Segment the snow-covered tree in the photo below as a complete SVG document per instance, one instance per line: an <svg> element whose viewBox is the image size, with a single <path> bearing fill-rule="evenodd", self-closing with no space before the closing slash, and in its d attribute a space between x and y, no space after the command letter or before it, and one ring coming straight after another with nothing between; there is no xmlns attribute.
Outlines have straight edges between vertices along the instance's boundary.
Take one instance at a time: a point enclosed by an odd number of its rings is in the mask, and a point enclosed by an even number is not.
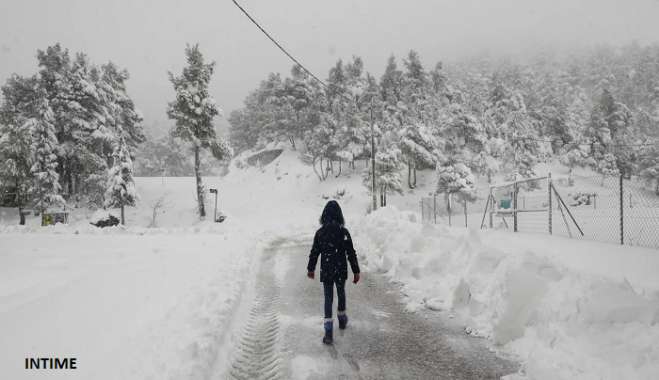
<svg viewBox="0 0 659 380"><path fill-rule="evenodd" d="M448 195L457 194L462 198L468 200L473 198L475 194L475 179L470 168L463 163L451 160L437 166L436 172L437 176L437 193L444 193Z"/></svg>
<svg viewBox="0 0 659 380"><path fill-rule="evenodd" d="M402 194L403 190L403 183L400 174L403 164L401 160L402 154L398 146L398 138L396 134L392 132L388 132L382 136L376 150L375 161L375 181L376 189L379 193L380 202L380 206L386 206L387 202L387 195L392 192ZM370 191L372 184L371 171L369 166L364 172L363 183Z"/></svg>
<svg viewBox="0 0 659 380"><path fill-rule="evenodd" d="M204 201L205 193L201 176L201 168L200 153L202 149L209 149L216 158L220 159L232 156L232 151L228 144L217 137L213 121L214 117L219 114L219 110L209 92L208 88L215 66L214 62L206 63L198 45L188 45L185 50L187 65L180 76L169 73L170 80L176 92L176 99L169 104L167 113L170 119L175 120L176 124L172 135L192 143L194 154L196 185L199 217L205 217L206 213Z"/></svg>
<svg viewBox="0 0 659 380"><path fill-rule="evenodd" d="M641 151L641 157L639 165L639 174L649 185L654 184L654 188L655 194L659 195L659 139L647 141L648 143Z"/></svg>
<svg viewBox="0 0 659 380"><path fill-rule="evenodd" d="M32 132L28 121L34 114L34 106L33 102L36 84L35 78L24 78L13 74L2 88L3 101L0 107L0 189L7 193L12 195L12 205L18 208L20 225L26 224L23 209L29 202L29 193L32 176L31 172L32 162Z"/></svg>
<svg viewBox="0 0 659 380"><path fill-rule="evenodd" d="M344 98L344 104L340 116L342 121L336 137L340 142L340 146L336 154L339 161L348 161L354 170L354 162L357 157L365 157L370 151L370 115L371 107L376 108L378 104L379 89L374 77L363 71L363 62L360 58L355 56L352 61L345 66L346 84L345 96L355 100L351 102Z"/></svg>
<svg viewBox="0 0 659 380"><path fill-rule="evenodd" d="M561 139L564 144L559 150L559 158L560 162L569 168L570 181L572 182L572 174L575 167L580 167L593 166L595 162L590 153L590 148L584 135L586 127L589 121L589 117L586 97L582 90L578 90L574 98L566 111L565 131Z"/></svg>
<svg viewBox="0 0 659 380"><path fill-rule="evenodd" d="M520 92L508 90L502 83L496 83L490 97L490 107L485 114L485 130L489 140L499 141L496 145L500 150L494 154L511 169L512 175L518 174L524 177L532 177L534 173L534 168L540 159L541 151L536 129L533 120L530 116L526 107L523 96Z"/></svg>
<svg viewBox="0 0 659 380"><path fill-rule="evenodd" d="M120 137L124 138L130 149L134 149L146 140L142 124L143 119L141 113L137 110L133 101L128 95L126 87L126 83L129 78L128 70L122 69L112 62L110 62L100 67L101 75L97 84L100 88L101 95L107 111L105 125L108 128L113 132L112 138Z"/></svg>
<svg viewBox="0 0 659 380"><path fill-rule="evenodd" d="M110 208L121 208L121 223L125 225L125 217L124 208L127 206L135 206L137 199L137 194L133 177L133 166L127 145L124 139L120 138L119 142L117 143L113 153L113 164L108 173L107 185L104 206Z"/></svg>
<svg viewBox="0 0 659 380"><path fill-rule="evenodd" d="M402 100L403 73L398 68L395 57L392 54L388 59L387 65L385 71L380 79L381 99L389 106L395 106L398 102Z"/></svg>
<svg viewBox="0 0 659 380"><path fill-rule="evenodd" d="M31 170L31 134L29 128L24 125L20 125L4 124L0 123L0 185L3 190L12 195L12 203L18 208L21 225L25 224L25 218L22 210L28 202L28 193L30 188Z"/></svg>
<svg viewBox="0 0 659 380"><path fill-rule="evenodd" d="M412 50L408 53L408 57L404 61L405 71L402 77L402 99L405 103L407 108L410 112L410 117L419 121L426 122L425 115L425 111L428 104L428 96L431 82L422 64L418 53Z"/></svg>
<svg viewBox="0 0 659 380"><path fill-rule="evenodd" d="M53 114L44 93L38 100L35 111L35 117L28 120L28 127L32 131L33 147L33 155L31 173L33 180L31 190L34 207L42 213L42 225L45 221L43 215L50 206L62 206L65 202L60 194L61 188L59 181L59 176L56 170L58 165L55 152L57 148L58 142L55 135L55 128L53 124Z"/></svg>
<svg viewBox="0 0 659 380"><path fill-rule="evenodd" d="M435 138L424 124L419 123L404 126L399 135L400 143L400 149L403 156L407 158L408 176L408 187L412 189L416 186L416 170L419 166L421 169L434 167L437 163L439 154L436 149L438 144Z"/></svg>
<svg viewBox="0 0 659 380"><path fill-rule="evenodd" d="M37 78L39 91L44 91L53 113L55 132L58 142L57 156L59 181L66 196L83 195L92 203L102 204L105 176L108 166L112 164L112 153L114 141L120 136L124 138L130 147L134 148L144 140L140 115L126 91L127 72L110 63L99 67L91 63L88 57L82 53L77 53L72 57L67 50L56 44L37 52L39 71Z"/></svg>

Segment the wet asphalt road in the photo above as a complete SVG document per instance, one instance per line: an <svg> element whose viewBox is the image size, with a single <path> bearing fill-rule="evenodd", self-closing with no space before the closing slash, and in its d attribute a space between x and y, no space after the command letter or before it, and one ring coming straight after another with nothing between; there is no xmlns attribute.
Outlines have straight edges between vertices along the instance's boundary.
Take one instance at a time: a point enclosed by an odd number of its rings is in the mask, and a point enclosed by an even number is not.
<svg viewBox="0 0 659 380"><path fill-rule="evenodd" d="M495 379L518 370L516 364L498 357L489 350L485 340L466 335L461 327L449 320L442 313L427 311L412 313L406 312L402 303L399 288L379 275L363 272L360 284L346 283L347 311L350 321L346 330L339 330L335 320L334 346L323 345L322 311L323 303L322 287L317 278L313 280L306 278L306 267L309 244L291 241L277 241L263 256L252 309L242 341L235 349L233 366L228 377L236 378L287 379Z"/></svg>

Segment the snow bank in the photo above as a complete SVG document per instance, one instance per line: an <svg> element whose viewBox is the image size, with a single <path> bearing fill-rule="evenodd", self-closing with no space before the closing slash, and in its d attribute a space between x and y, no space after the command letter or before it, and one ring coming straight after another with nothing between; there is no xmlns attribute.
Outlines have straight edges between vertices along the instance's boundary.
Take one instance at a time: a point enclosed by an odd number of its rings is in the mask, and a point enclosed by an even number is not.
<svg viewBox="0 0 659 380"><path fill-rule="evenodd" d="M363 264L367 270L385 273L393 280L402 283L409 310L424 308L446 311L462 318L467 326L466 332L488 337L504 352L513 353L521 359L523 366L519 375L535 379L646 379L659 377L659 275L659 254L654 250L619 246L536 235L512 234L508 232L455 229L416 223L414 214L388 207L366 216L354 233Z"/></svg>
<svg viewBox="0 0 659 380"><path fill-rule="evenodd" d="M213 365L234 305L241 295L241 286L249 275L252 257L249 251L258 251L265 240L249 239L240 234L150 235L128 234L92 235L70 234L32 234L28 240L24 234L3 234L0 261L0 366L5 378L17 379L31 375L22 368L24 356L72 356L78 358L79 369L74 372L48 372L50 378L111 379L193 379L206 378Z"/></svg>

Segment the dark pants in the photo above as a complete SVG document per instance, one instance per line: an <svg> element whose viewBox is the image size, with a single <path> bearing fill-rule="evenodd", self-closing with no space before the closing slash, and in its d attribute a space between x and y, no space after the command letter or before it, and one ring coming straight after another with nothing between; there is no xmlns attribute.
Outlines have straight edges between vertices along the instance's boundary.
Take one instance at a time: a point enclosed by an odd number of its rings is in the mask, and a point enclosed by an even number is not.
<svg viewBox="0 0 659 380"><path fill-rule="evenodd" d="M337 290L338 304L338 312L343 312L346 310L345 287L345 280L338 280L332 281L323 282L325 301L324 305L324 309L325 319L332 319L333 292L334 285L336 285Z"/></svg>

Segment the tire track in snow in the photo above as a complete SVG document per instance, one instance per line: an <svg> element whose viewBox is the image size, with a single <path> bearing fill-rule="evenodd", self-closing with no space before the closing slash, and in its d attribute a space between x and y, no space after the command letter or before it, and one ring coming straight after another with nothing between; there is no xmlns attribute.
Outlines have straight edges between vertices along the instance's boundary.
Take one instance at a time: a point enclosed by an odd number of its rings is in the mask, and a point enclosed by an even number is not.
<svg viewBox="0 0 659 380"><path fill-rule="evenodd" d="M277 280L272 272L272 260L278 244L275 243L265 251L256 287L256 296L252 307L249 313L238 342L235 347L232 361L228 373L229 378L240 380L274 380L283 378L281 368L282 362L279 345L279 328L278 307L280 300L280 287Z"/></svg>

